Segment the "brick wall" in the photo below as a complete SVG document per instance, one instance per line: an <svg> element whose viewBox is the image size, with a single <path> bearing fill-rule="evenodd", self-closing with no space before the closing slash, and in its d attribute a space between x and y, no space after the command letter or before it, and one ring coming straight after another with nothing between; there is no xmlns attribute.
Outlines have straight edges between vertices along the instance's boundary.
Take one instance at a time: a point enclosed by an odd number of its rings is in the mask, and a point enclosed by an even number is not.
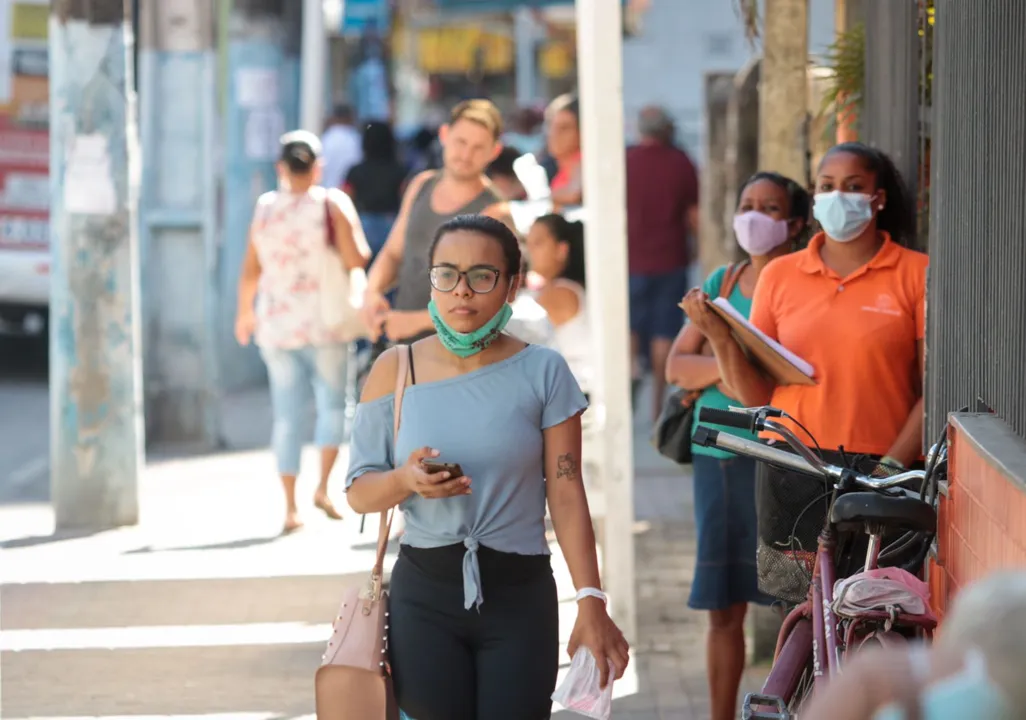
<svg viewBox="0 0 1026 720"><path fill-rule="evenodd" d="M947 491L941 495L939 504L937 552L927 568L934 610L942 617L951 600L961 588L995 570L1014 567L1026 568L1026 444L1002 421L994 415L960 413L951 415L948 431L949 451L949 474Z"/></svg>

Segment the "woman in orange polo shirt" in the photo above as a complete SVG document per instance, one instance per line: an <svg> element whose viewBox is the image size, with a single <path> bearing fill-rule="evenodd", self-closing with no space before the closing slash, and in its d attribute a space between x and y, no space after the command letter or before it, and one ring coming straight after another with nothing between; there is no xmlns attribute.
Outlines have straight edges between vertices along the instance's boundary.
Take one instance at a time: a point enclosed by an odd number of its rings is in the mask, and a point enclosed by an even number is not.
<svg viewBox="0 0 1026 720"><path fill-rule="evenodd" d="M823 159L817 173L813 213L822 228L804 250L773 260L761 273L754 295L750 321L762 331L813 365L817 384L780 386L752 365L724 322L704 307L705 294L695 289L684 300L690 320L706 335L717 358L724 381L746 406L770 404L783 410L804 424L825 450L843 449L850 455L862 454L896 467L905 467L920 459L923 418L922 382L923 378L926 255L906 248L915 231L912 199L890 158L862 143L845 143L832 148ZM813 501L822 491L822 486L809 488L807 479L763 467L757 485L762 536L763 498L772 493L789 493L793 501L804 485ZM803 551L812 551L822 514L807 513L809 529L798 533ZM760 557L760 581L766 592L764 568ZM771 539L762 537L759 554Z"/></svg>

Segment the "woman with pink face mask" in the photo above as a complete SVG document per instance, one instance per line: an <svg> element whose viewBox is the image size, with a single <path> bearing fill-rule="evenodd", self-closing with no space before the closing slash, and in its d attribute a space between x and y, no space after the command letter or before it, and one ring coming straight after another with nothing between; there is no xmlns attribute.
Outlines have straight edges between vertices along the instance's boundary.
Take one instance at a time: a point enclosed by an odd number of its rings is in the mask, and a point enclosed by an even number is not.
<svg viewBox="0 0 1026 720"><path fill-rule="evenodd" d="M709 612L710 620L707 638L707 664L712 720L732 720L736 713L738 689L745 662L744 623L748 602L770 603L771 599L758 590L756 559L755 461L714 448L693 445L694 503L697 532L697 561L688 606ZM763 268L773 259L792 251L804 236L810 207L810 195L798 183L776 173L762 172L751 177L741 189L733 224L737 242L750 259L716 269L703 284L702 291L709 297L723 297L746 318L750 313L756 282ZM699 410L704 407L725 409L740 402L723 382L717 362L702 331L693 322L686 325L674 340L667 366L667 383L693 391L696 426ZM745 432L718 426L719 431L745 436Z"/></svg>

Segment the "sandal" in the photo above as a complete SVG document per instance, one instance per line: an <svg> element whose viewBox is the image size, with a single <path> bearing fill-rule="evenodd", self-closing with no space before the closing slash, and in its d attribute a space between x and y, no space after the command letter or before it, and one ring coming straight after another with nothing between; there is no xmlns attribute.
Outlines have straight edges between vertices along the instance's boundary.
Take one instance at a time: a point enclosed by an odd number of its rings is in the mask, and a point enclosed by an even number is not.
<svg viewBox="0 0 1026 720"><path fill-rule="evenodd" d="M342 520L343 516L338 511L330 499L324 495L320 497L315 497L314 502L315 507L325 513L327 517L333 520Z"/></svg>
<svg viewBox="0 0 1026 720"><path fill-rule="evenodd" d="M284 536L289 535L301 529L305 525L300 518L294 514L287 515L287 517L280 535Z"/></svg>

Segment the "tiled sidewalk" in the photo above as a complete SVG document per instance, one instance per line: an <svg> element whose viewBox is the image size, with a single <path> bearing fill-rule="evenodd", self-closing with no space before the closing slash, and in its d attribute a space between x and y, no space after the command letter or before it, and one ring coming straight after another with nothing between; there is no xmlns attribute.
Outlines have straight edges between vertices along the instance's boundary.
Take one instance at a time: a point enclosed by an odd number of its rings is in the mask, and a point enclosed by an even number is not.
<svg viewBox="0 0 1026 720"><path fill-rule="evenodd" d="M372 527L361 536L357 517L336 524L310 514L308 529L289 538L276 538L280 507L270 456L263 450L154 462L147 470L142 489L144 520L140 527L80 537L52 538L49 510L37 505L0 507L0 646L2 667L0 717L9 718L180 716L264 720L305 717L312 713L312 677L342 586L370 566L373 549ZM707 719L704 666L704 617L685 608L694 557L689 480L654 455L641 431L637 434L636 533L639 635L630 673L615 688L615 718L636 720ZM265 435L266 403L259 396L235 400L235 447L243 447ZM562 631L565 640L573 623L573 590L561 559L554 558L560 587ZM313 480L301 479L301 498L312 494ZM758 673L748 672L746 686L758 687ZM563 711L554 716L563 720L577 717Z"/></svg>

